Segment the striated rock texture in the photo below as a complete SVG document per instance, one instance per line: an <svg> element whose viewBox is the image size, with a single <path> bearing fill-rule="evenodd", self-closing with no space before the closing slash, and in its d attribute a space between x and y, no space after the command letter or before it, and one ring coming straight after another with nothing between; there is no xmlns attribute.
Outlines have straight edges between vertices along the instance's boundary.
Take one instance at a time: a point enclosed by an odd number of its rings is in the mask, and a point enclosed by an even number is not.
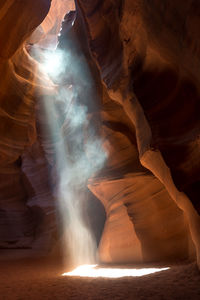
<svg viewBox="0 0 200 300"><path fill-rule="evenodd" d="M179 1L165 1L161 3L157 1L114 1L108 1L88 3L80 0L78 3L84 19L87 25L91 50L100 70L101 77L111 98L120 104L124 112L134 126L139 159L142 165L153 173L160 181L161 185L148 190L148 199L147 212L153 203L152 196L160 192L162 184L168 199L159 197L164 206L168 222L168 228L176 221L173 231L179 241L175 245L180 249L174 248L172 235L168 231L164 234L160 226L159 238L169 240L167 253L170 257L170 246L173 252L189 254L190 242L183 247L188 235L187 223L196 249L198 264L200 263L200 236L199 232L200 224L200 219L196 210L186 195L178 190L186 192L198 210L198 194L197 187L199 180L199 111L198 70L196 66L199 64L198 45L198 39L195 35L195 27L200 22L198 16L200 7L197 1L186 1L181 10ZM132 231L134 244L138 244L135 234L136 232L140 243L142 227L136 230L137 220L137 208L132 217L128 208L133 206L136 200L142 204L142 200L137 192L137 184L134 191L134 173L132 177L132 189L126 194L126 186L131 179L126 177L130 172L130 162L126 151L127 143L121 148L112 147L113 138L117 131L125 131L127 136L127 128L124 130L124 123L119 116L113 123L113 116L109 116L106 121L115 125L114 130L106 134L105 147L109 149L112 162L108 170L120 167L119 158L114 161L113 149L123 149L120 154L124 159L123 165L124 169L119 172L118 177L124 177L125 187L121 186L117 182L115 187L113 182L115 171L110 180L110 187L107 179L103 188L103 182L91 183L90 187L102 201L105 205L108 217L100 249L100 259L111 262L123 260L123 250L127 248L129 237L121 234L121 224L116 212L118 207L120 214L125 208L134 227ZM153 239L141 246L142 259L146 259L150 251ZM160 208L156 204L152 213L158 222L156 227L161 225L156 216L160 214ZM131 248L132 257L127 259L138 260L139 250L138 245L134 252ZM113 238L118 232L120 243L112 247ZM193 37L195 48L188 41L188 36ZM146 228L150 228L148 218L144 218ZM170 201L175 201L173 214ZM159 259L154 249L154 259ZM132 195L132 202L125 199ZM183 210L184 215L179 211L176 205ZM159 254L165 256L161 248ZM192 154L194 161L189 163ZM149 235L154 232L151 227ZM116 108L109 112L111 115ZM129 136L134 133L131 129ZM133 174L135 170L135 165L132 169Z"/></svg>
<svg viewBox="0 0 200 300"><path fill-rule="evenodd" d="M66 50L70 48L78 62L82 64L80 57L86 61L93 79L92 85L85 84L85 88L74 101L80 101L87 106L88 118L95 128L96 135L101 136L108 158L103 169L90 178L88 186L92 193L103 203L106 213L106 220L99 247L99 260L108 263L157 261L170 261L193 258L196 250L198 264L200 265L200 221L198 212L200 211L199 194L200 169L199 142L200 131L199 70L199 37L198 33L200 5L197 0L188 0L183 3L178 0L149 1L137 0L118 0L90 1L76 0L76 19L74 12L68 15L64 23L59 48ZM55 47L61 19L69 8L65 2L51 1L17 1L7 0L0 3L0 68L2 76L0 82L0 247L14 247L51 248L57 238L56 201L54 194L56 183L56 162L53 143L47 132L43 129L47 127L41 99L49 103L56 102L59 113L52 119L58 119L61 128L63 123L64 132L72 150L73 145L69 137L78 133L70 131L62 111L62 104L54 97L62 82L58 82L56 87L38 68L38 62L30 56L32 44L36 47L49 48ZM83 128L80 147L92 165L94 159L84 147L84 139L88 138L87 128ZM72 70L65 68L67 83L77 85ZM93 213L103 215L103 211L97 207ZM79 74L83 82L87 79Z"/></svg>
<svg viewBox="0 0 200 300"><path fill-rule="evenodd" d="M26 204L27 200L27 194L23 182L23 175L21 167L21 156L24 152L26 148L33 144L36 138L35 115L35 102L39 89L36 92L37 79L34 74L37 66L28 54L24 46L24 42L44 19L50 7L50 1L14 1L10 0L8 1L2 1L0 5L0 71L1 75L0 84L0 170L1 177L0 186L0 202L1 216L0 243L1 247L30 247L32 241L35 233L35 221L34 214Z"/></svg>

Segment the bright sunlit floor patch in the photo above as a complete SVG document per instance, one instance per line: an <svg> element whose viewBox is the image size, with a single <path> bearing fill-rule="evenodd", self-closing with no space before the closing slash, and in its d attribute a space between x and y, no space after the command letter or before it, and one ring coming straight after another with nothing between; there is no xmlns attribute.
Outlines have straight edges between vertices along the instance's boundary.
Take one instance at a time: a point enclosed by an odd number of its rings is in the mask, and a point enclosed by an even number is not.
<svg viewBox="0 0 200 300"><path fill-rule="evenodd" d="M138 277L158 272L168 270L169 268L170 267L160 268L150 268L132 269L126 268L128 269L122 268L103 268L97 265L81 265L76 268L72 271L71 272L63 273L62 276L69 276L90 277L96 277L113 278L117 278L129 276L134 277Z"/></svg>

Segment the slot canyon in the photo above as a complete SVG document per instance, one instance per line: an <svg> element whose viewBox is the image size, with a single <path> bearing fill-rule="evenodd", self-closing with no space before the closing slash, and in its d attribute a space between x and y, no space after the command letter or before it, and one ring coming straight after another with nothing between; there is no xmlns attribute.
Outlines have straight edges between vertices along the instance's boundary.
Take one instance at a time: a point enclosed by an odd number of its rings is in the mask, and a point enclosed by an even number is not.
<svg viewBox="0 0 200 300"><path fill-rule="evenodd" d="M0 0L0 300L55 299L151 299L164 300L183 299L200 300L200 4L198 0Z"/></svg>

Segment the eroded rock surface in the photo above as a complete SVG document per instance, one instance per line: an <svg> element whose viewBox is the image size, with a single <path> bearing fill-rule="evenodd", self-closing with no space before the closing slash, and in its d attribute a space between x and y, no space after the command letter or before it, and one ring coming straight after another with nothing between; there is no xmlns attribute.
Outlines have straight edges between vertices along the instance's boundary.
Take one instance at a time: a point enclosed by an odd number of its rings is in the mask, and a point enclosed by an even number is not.
<svg viewBox="0 0 200 300"><path fill-rule="evenodd" d="M96 1L93 8L83 1L78 1L86 21L90 36L90 45L93 54L98 64L102 79L106 85L110 98L119 103L134 126L138 150L141 164L151 171L164 185L168 193L179 207L184 211L197 252L197 258L199 262L199 216L187 196L179 192L172 179L170 168L175 179L179 178L179 188L181 183L181 189L186 191L189 184L184 176L189 171L180 167L180 161L169 163L170 159L169 151L171 147L182 149L187 148L186 161L191 152L195 152L190 145L199 144L199 118L195 112L199 112L198 89L198 73L193 61L199 62L198 52L195 47L192 51L187 38L190 30L194 35L194 27L192 18L196 15L195 19L197 23L199 7L196 1L187 1L180 11L178 2L166 1L162 4L155 1L148 3L141 1L123 1L118 1L114 4L110 1L100 3ZM112 45L116 40L115 49L120 55L110 55ZM200 180L198 176L189 183L194 185ZM191 50L194 58L192 63L188 63L191 59ZM105 40L106 46L102 50L101 46ZM115 65L118 65L117 72L113 72ZM183 89L188 94L183 95ZM96 24L94 20L100 20ZM194 5L197 11L194 12ZM198 45L198 38L195 44ZM168 164L163 159L164 156ZM188 24L183 26L180 24Z"/></svg>
<svg viewBox="0 0 200 300"><path fill-rule="evenodd" d="M90 178L88 186L93 193L103 204L107 215L106 221L99 248L100 261L112 263L125 262L163 261L193 258L195 248L198 260L200 260L199 182L200 178L199 137L200 133L199 74L199 40L198 29L200 25L199 15L200 7L198 1L188 0L184 2L168 0L164 1L120 0L88 1L76 0L76 20L74 13L69 14L63 26L60 48L65 50L70 46L75 57L83 57L87 64L93 79L93 84L76 97L88 108L88 118L98 129L95 134L101 136L108 159L101 171ZM0 38L2 42L0 46L0 68L3 75L0 81L0 111L1 115L0 136L0 213L0 247L39 247L45 244L50 248L56 234L56 201L53 192L56 181L54 145L47 133L43 129L47 127L41 103L41 98L53 101L56 91L55 85L38 70L38 63L30 55L30 44L37 43L37 47L52 46L49 41L56 40L57 26L65 13L57 5L57 1L53 2L48 16L42 23L50 7L50 1L26 1L16 2L8 0L0 4ZM60 106L60 128L70 137L69 127L62 113L62 103L57 103L58 111ZM65 69L67 84L76 84L71 70ZM88 137L87 128L83 128L82 141ZM83 146L89 164L91 158ZM23 7L23 14L18 18L20 7ZM55 7L57 14L51 13ZM13 17L18 22L12 23Z"/></svg>

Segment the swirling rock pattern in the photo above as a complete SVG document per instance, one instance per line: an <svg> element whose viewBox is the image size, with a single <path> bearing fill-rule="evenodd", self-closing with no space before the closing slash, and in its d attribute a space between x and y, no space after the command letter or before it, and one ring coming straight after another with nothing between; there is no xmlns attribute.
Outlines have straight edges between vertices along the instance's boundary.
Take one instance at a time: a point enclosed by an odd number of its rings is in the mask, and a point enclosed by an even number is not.
<svg viewBox="0 0 200 300"><path fill-rule="evenodd" d="M142 1L117 1L114 5L112 1L95 2L93 6L80 0L78 3L87 24L90 45L94 58L97 62L102 78L111 98L120 104L134 126L140 162L154 174L166 188L168 193L176 203L185 213L189 222L190 232L196 247L198 264L199 264L199 235L198 230L200 223L199 216L187 197L180 193L172 180L171 173L177 186L191 197L193 188L199 180L199 176L191 175L199 173L199 161L198 157L199 147L199 111L198 72L196 66L199 62L198 51L198 38L195 40L193 16L195 19L195 24L199 24L198 13L200 8L197 1L188 1L179 11L179 1L166 1L162 4L157 1L146 2ZM110 246L109 242L114 234L114 227L107 225L104 232L106 239L102 238L102 244L100 250L100 257L111 261L115 251ZM191 172L185 164L192 152L195 158L195 166L191 167ZM194 38L196 47L192 49L187 37L191 34ZM180 228L185 221L183 215L181 223L179 217L172 217L179 223L176 228ZM116 40L115 49L120 55L110 55L111 49ZM95 183L93 189L98 194L98 190L102 191L102 183L99 183L100 189ZM112 73L112 67L118 65L117 72ZM197 208L197 204L196 196L192 199ZM106 135L106 144L110 138L111 135ZM101 192L104 202L107 197ZM191 63L191 51L194 58ZM106 47L101 48L105 41ZM154 214L159 214L156 208ZM116 253L120 254L117 247ZM181 151L181 157L177 154ZM110 159L113 163L113 155ZM189 235L185 230L185 236ZM120 123L118 118L118 129ZM100 21L95 23L95 19ZM112 16L112 22L109 21ZM190 181L186 180L190 177Z"/></svg>
<svg viewBox="0 0 200 300"><path fill-rule="evenodd" d="M72 30L63 31L63 40L77 39L79 47L76 53L82 52L87 61L95 82L93 93L98 94L92 99L99 104L89 107L90 118L102 121L100 130L108 160L101 171L89 180L88 187L104 205L107 217L99 248L99 257L102 262L114 263L131 261L135 262L173 260L193 257L195 248L199 266L200 265L199 202L199 176L200 172L199 147L200 122L199 89L199 39L198 30L200 22L199 17L200 6L197 0L188 0L183 3L177 0L156 1L130 0L117 0L91 1L75 0L77 16ZM5 75L0 79L0 196L0 247L42 247L42 243L50 246L55 228L55 201L51 189L53 169L55 165L53 146L48 136L44 135L41 128L46 125L39 99L46 94L50 100L56 88L50 81L37 71L38 63L28 54L23 42L34 43L42 38L39 31L34 29L42 23L49 10L51 1L19 1L7 0L0 3L0 72ZM50 33L55 21L50 11L44 27ZM67 47L65 43L60 42L63 48ZM12 191L8 188L12 184ZM37 110L34 103L38 104ZM72 42L70 46L75 47Z"/></svg>
<svg viewBox="0 0 200 300"><path fill-rule="evenodd" d="M1 226L0 233L1 247L9 248L22 247L29 247L34 239L36 223L35 215L30 208L26 204L28 196L24 184L24 175L21 168L22 162L21 156L24 152L26 148L32 145L36 139L35 112L36 91L37 81L36 71L37 65L30 57L25 48L24 42L44 19L50 7L50 1L17 1L7 0L0 3L0 37L1 41L0 50L0 70L1 74L0 85L0 116L1 120L0 124L0 171L1 181L0 185L1 203Z"/></svg>

